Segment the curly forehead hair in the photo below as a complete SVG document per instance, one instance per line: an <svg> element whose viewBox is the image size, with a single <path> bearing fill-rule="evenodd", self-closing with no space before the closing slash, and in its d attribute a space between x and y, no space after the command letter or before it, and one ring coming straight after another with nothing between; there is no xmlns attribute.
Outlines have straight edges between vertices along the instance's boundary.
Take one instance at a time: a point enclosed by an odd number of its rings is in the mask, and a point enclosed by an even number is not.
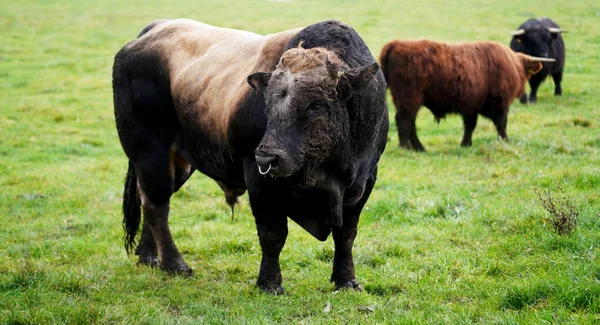
<svg viewBox="0 0 600 325"><path fill-rule="evenodd" d="M327 60L338 66L344 66L343 62L332 52L324 48L319 47L307 49L302 48L300 43L298 48L287 50L282 56L277 68L286 68L292 73L310 70L321 66L325 67Z"/></svg>

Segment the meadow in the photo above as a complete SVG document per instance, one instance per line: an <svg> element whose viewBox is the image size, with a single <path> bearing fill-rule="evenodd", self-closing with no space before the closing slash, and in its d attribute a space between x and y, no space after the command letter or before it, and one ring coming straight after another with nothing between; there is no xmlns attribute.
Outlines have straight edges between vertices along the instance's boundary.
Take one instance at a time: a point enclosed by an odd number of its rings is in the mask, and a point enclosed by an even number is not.
<svg viewBox="0 0 600 325"><path fill-rule="evenodd" d="M594 0L570 1L353 1L330 0L312 1L107 1L1 1L0 5L0 315L0 324L504 324L600 324L600 4ZM260 262L260 248L246 194L241 199L233 218L217 184L197 172L171 200L171 227L175 241L195 273L193 277L171 276L158 269L136 266L136 256L127 256L122 243L121 193L127 164L115 130L112 102L111 71L114 54L149 22L158 18L193 18L210 24L268 34L332 18L351 24L366 41L376 58L382 46L391 39L425 38L447 41L495 40L508 45L511 31L528 18L550 16L564 28L567 54L562 97L554 97L551 79L540 86L537 105L512 104L508 120L509 143L500 141L490 120L480 119L470 148L461 148L462 120L452 115L437 124L428 109L421 109L417 123L419 136L428 152L416 153L399 148L391 100L389 142L381 160L377 185L361 217L354 252L357 276L366 292L335 291L329 282L333 253L333 241L319 242L290 220L290 233L281 256L285 295L277 296L262 293L254 286ZM580 214L574 233L565 237L556 233L535 191L547 191L560 198L559 185Z"/></svg>

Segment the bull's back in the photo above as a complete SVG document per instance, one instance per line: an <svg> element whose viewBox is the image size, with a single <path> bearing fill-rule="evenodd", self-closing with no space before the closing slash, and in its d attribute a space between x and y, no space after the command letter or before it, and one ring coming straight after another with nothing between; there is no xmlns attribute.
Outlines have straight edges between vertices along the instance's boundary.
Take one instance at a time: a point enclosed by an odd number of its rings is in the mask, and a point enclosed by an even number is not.
<svg viewBox="0 0 600 325"><path fill-rule="evenodd" d="M483 65L478 56L473 54L471 50L462 46L426 40L412 40L410 41L397 41L387 60L390 87L395 91L410 97L418 96L423 104L434 110L454 111L458 107L473 104L473 98L481 97L484 89L487 85L482 76ZM465 98L471 98L468 102Z"/></svg>
<svg viewBox="0 0 600 325"><path fill-rule="evenodd" d="M287 41L296 31L289 31L273 35L263 36L249 32L217 27L185 19L161 22L146 32L128 46L131 52L138 53L139 61L154 61L156 74L153 80L164 80L168 85L177 115L184 130L212 130L211 135L215 141L224 141L226 136L228 121L242 101L252 89L247 83L246 77L254 72L273 70Z"/></svg>
<svg viewBox="0 0 600 325"><path fill-rule="evenodd" d="M394 49L390 50L386 59L388 82L392 91L398 93L400 98L420 96L421 103L435 112L461 112L478 110L491 97L506 97L508 93L513 94L522 82L510 48L498 43L492 42L446 43L424 40L414 41L396 41Z"/></svg>

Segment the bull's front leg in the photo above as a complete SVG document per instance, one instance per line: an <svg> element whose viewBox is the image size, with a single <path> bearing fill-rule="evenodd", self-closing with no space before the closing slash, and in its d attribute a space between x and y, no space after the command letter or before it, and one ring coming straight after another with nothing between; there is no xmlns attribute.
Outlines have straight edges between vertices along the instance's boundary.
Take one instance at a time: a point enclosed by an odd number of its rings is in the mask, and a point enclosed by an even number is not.
<svg viewBox="0 0 600 325"><path fill-rule="evenodd" d="M503 112L505 113L492 117L492 120L497 130L498 135L499 135L504 142L508 142L508 137L506 132L507 122L507 117L508 107L507 107L503 109Z"/></svg>
<svg viewBox="0 0 600 325"><path fill-rule="evenodd" d="M367 182L362 197L353 207L349 207L344 210L344 215L343 226L332 231L335 246L335 250L333 262L333 269L330 281L335 283L336 290L348 288L354 289L358 291L363 291L362 287L355 277L355 270L352 251L355 238L357 234L357 227L361 211L370 195L376 180L376 168Z"/></svg>
<svg viewBox="0 0 600 325"><path fill-rule="evenodd" d="M280 269L279 257L285 243L288 234L287 221L286 216L272 220L266 220L256 219L257 230L262 252L262 256L259 274L257 282L257 286L264 291L275 294L283 294L281 267Z"/></svg>
<svg viewBox="0 0 600 325"><path fill-rule="evenodd" d="M363 291L362 287L356 279L352 253L353 243L357 233L358 216L353 214L352 213L352 218L345 219L343 226L339 229L334 229L332 233L335 245L335 249L332 275L330 281L335 283L336 290L347 288L355 289L359 291Z"/></svg>
<svg viewBox="0 0 600 325"><path fill-rule="evenodd" d="M279 257L285 243L288 234L287 221L287 217L284 211L286 207L285 200L281 195L284 191L277 187L277 181L273 178L260 175L257 171L257 166L254 160L244 160L245 179L248 187L248 191L252 212L255 218L259 240L261 246L262 256L257 285L262 290L270 293L279 294L283 293L281 269L280 270Z"/></svg>

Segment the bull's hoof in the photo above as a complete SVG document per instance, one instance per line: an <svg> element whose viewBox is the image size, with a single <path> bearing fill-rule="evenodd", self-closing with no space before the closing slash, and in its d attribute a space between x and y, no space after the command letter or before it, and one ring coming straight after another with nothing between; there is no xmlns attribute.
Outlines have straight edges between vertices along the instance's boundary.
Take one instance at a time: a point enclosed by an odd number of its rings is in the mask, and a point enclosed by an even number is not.
<svg viewBox="0 0 600 325"><path fill-rule="evenodd" d="M413 148L408 144L406 144L400 143L399 147L402 148L407 149L405 150L410 150Z"/></svg>
<svg viewBox="0 0 600 325"><path fill-rule="evenodd" d="M261 291L262 291L269 294L277 295L281 295L285 292L282 286L278 284L265 284L257 283L257 285Z"/></svg>
<svg viewBox="0 0 600 325"><path fill-rule="evenodd" d="M180 263L165 264L161 265L161 268L166 271L170 274L174 275L189 276L193 276L194 273L192 268L191 268L184 262Z"/></svg>
<svg viewBox="0 0 600 325"><path fill-rule="evenodd" d="M461 147L466 148L470 147L472 146L472 142L462 142L461 145Z"/></svg>
<svg viewBox="0 0 600 325"><path fill-rule="evenodd" d="M145 265L149 266L153 268L161 266L160 265L160 261L158 257L159 256L140 256L138 260L137 265Z"/></svg>
<svg viewBox="0 0 600 325"><path fill-rule="evenodd" d="M536 104L537 102L537 98L529 98L529 103Z"/></svg>
<svg viewBox="0 0 600 325"><path fill-rule="evenodd" d="M522 105L523 104L527 104L528 100L527 102L527 95L525 94L523 95L519 98L519 99Z"/></svg>
<svg viewBox="0 0 600 325"><path fill-rule="evenodd" d="M341 284L336 284L335 291L351 289L361 292L365 291L364 290L360 283L355 279L352 280Z"/></svg>

